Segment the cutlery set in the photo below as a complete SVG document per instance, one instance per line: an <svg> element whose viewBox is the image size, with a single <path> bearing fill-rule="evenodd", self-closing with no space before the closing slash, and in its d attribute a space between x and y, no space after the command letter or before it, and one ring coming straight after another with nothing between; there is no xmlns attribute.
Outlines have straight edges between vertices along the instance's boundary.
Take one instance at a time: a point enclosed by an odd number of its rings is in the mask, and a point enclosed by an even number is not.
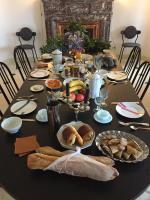
<svg viewBox="0 0 150 200"><path fill-rule="evenodd" d="M127 127L128 126L131 128L129 129L136 130L140 130L138 129L146 130L150 130L150 126L149 128L150 124L149 123L135 122L126 122L118 121L119 124ZM136 125L141 125L139 126L134 126Z"/></svg>

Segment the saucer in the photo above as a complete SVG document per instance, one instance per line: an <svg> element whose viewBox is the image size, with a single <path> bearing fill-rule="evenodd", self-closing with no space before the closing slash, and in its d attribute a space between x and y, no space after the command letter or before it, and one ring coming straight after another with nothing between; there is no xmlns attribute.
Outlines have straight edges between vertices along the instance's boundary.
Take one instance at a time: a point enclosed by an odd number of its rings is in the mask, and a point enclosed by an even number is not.
<svg viewBox="0 0 150 200"><path fill-rule="evenodd" d="M44 86L42 85L34 85L30 87L30 90L33 92L39 92L44 90Z"/></svg>
<svg viewBox="0 0 150 200"><path fill-rule="evenodd" d="M97 117L97 111L94 115L94 119L98 122L103 124L110 123L112 120L113 119L111 113L109 116L107 120L101 119Z"/></svg>

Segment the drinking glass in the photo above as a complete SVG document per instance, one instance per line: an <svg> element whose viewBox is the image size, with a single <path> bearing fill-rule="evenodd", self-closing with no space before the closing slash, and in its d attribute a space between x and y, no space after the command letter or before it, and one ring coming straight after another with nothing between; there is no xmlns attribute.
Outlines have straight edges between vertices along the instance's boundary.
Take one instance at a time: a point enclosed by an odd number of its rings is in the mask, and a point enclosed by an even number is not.
<svg viewBox="0 0 150 200"><path fill-rule="evenodd" d="M100 71L102 66L103 66L103 56L101 55L97 55L96 57L95 55L94 61L94 65L97 70L98 73Z"/></svg>
<svg viewBox="0 0 150 200"><path fill-rule="evenodd" d="M101 105L102 106L107 106L107 103L105 101L108 97L108 90L105 88L101 88L100 91L100 96L102 100Z"/></svg>

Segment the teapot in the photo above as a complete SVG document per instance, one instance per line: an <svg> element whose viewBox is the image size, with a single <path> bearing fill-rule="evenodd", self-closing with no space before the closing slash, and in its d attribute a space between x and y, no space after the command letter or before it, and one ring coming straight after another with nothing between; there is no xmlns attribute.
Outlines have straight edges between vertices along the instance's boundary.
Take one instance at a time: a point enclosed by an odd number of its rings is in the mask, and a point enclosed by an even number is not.
<svg viewBox="0 0 150 200"><path fill-rule="evenodd" d="M62 64L62 52L59 50L57 49L53 51L52 54L54 66L60 64Z"/></svg>

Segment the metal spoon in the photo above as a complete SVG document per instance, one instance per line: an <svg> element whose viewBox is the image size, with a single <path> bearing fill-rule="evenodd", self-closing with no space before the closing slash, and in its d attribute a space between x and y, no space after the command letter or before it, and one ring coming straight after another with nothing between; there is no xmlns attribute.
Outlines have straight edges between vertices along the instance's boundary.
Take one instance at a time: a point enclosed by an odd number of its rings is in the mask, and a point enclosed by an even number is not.
<svg viewBox="0 0 150 200"><path fill-rule="evenodd" d="M150 124L148 123L134 122L126 122L118 121L118 123L124 126L136 125L140 125L149 127Z"/></svg>
<svg viewBox="0 0 150 200"><path fill-rule="evenodd" d="M143 129L144 130L150 130L150 126L149 128L147 127L143 128L145 127L137 127L132 125L132 126L129 127L133 130Z"/></svg>

